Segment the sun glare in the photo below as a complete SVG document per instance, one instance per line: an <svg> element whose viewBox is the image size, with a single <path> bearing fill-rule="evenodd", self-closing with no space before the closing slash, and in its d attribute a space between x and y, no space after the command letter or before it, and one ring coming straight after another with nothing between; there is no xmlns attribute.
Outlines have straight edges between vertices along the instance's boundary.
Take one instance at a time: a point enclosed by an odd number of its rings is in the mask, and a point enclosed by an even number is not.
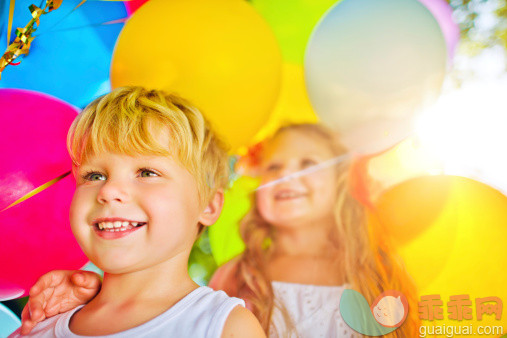
<svg viewBox="0 0 507 338"><path fill-rule="evenodd" d="M507 181L505 173L507 169L507 132L507 102L505 98L507 91L507 78L502 81L486 82L479 82L467 85L443 95L432 108L427 110L421 115L416 124L416 132L423 146L440 158L444 166L443 170L445 174L464 176L485 182L502 191L507 193Z"/></svg>

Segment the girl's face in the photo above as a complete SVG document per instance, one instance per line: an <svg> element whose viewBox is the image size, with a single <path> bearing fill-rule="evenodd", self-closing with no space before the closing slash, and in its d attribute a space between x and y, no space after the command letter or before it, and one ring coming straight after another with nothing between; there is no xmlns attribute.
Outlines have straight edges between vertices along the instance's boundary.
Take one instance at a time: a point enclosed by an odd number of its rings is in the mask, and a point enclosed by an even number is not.
<svg viewBox="0 0 507 338"><path fill-rule="evenodd" d="M333 222L334 217L333 212L337 191L337 181L336 166L330 166L303 176L296 177L258 190L256 196L258 208L261 215L266 221L276 227L293 227L303 225L317 225L316 222ZM264 151L261 166L261 172L262 184L276 180L328 160L335 156L327 144L317 136L303 131L288 130L281 133L268 143Z"/></svg>

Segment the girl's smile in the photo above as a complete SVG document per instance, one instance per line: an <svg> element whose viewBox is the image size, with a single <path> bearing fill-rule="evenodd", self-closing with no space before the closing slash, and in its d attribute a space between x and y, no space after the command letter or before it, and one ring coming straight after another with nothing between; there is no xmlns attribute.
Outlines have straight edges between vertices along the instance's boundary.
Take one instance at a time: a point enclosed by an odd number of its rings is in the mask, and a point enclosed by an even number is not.
<svg viewBox="0 0 507 338"><path fill-rule="evenodd" d="M274 192L274 199L278 201L289 201L297 199L299 199L309 196L306 192L298 190L285 188L283 188L279 190Z"/></svg>

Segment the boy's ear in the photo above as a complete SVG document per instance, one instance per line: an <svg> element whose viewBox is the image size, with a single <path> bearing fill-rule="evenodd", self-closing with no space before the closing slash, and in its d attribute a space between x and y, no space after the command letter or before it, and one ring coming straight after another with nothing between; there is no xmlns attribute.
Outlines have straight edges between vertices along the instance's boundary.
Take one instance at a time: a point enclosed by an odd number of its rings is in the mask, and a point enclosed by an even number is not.
<svg viewBox="0 0 507 338"><path fill-rule="evenodd" d="M224 201L224 193L222 189L218 189L204 210L201 214L199 221L199 223L205 226L210 226L216 222L221 213Z"/></svg>

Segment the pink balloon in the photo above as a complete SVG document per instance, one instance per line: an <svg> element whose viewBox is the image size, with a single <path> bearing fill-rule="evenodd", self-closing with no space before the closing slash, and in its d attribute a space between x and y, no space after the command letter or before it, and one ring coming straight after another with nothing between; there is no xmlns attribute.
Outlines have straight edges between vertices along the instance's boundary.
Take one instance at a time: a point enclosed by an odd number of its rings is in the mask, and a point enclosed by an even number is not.
<svg viewBox="0 0 507 338"><path fill-rule="evenodd" d="M454 21L452 17L453 10L449 4L444 0L419 0L432 14L435 18L439 25L442 31L447 46L448 58L449 62L453 63L452 62L457 45L460 38L460 30L458 25Z"/></svg>
<svg viewBox="0 0 507 338"><path fill-rule="evenodd" d="M13 89L0 89L0 136L2 146L0 150L1 159L0 164L0 211L35 188L69 171L71 167L71 162L66 149L66 136L70 125L78 112L76 108L60 100L45 94L25 90Z"/></svg>
<svg viewBox="0 0 507 338"><path fill-rule="evenodd" d="M146 2L149 0L129 0L131 1L126 1L124 2L127 10L128 15L130 16L140 7Z"/></svg>
<svg viewBox="0 0 507 338"><path fill-rule="evenodd" d="M75 187L74 179L70 175L55 184L13 207L2 210L34 189L54 179L71 170L71 162L66 149L66 134L77 113L77 109L63 101L41 93L16 89L0 89L0 136L1 140L0 157L0 211L0 227L2 234L0 238L0 294L3 299L19 296L20 289L26 293L40 275L52 269L74 269L83 266L87 260L71 233L68 217L70 203Z"/></svg>
<svg viewBox="0 0 507 338"><path fill-rule="evenodd" d="M3 301L15 298L21 297L25 292L24 288L18 285L12 283L8 281L0 279L0 301Z"/></svg>

